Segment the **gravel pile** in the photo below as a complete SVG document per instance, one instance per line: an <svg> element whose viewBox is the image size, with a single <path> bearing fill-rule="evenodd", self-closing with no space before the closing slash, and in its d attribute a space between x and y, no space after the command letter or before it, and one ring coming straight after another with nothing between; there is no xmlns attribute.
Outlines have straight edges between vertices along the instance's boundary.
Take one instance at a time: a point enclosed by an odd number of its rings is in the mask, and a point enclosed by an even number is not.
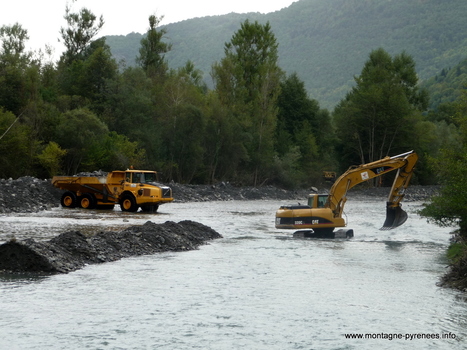
<svg viewBox="0 0 467 350"><path fill-rule="evenodd" d="M37 212L42 210L46 210L59 205L62 192L52 186L50 180L43 180L31 177L23 177L16 179L0 179L0 213L11 213L15 212L19 213L32 212Z"/></svg>
<svg viewBox="0 0 467 350"><path fill-rule="evenodd" d="M134 226L115 232L102 232L92 236L86 236L78 231L65 232L47 242L38 242L33 239L28 239L18 242L13 240L0 246L0 270L12 272L32 272L67 273L81 268L87 265L114 261L127 257L143 255L169 251L184 251L193 250L207 241L222 237L221 235L209 227L193 221L184 221L177 223L169 221L163 224L158 224L148 221L144 225Z"/></svg>
<svg viewBox="0 0 467 350"><path fill-rule="evenodd" d="M307 197L309 191L303 190L299 190L289 191L271 186L253 187L237 187L226 182L222 182L215 185L184 185L173 183L169 185L172 189L174 200L176 202L194 202L217 201L242 200L266 200L271 199L284 200L291 199L302 200Z"/></svg>

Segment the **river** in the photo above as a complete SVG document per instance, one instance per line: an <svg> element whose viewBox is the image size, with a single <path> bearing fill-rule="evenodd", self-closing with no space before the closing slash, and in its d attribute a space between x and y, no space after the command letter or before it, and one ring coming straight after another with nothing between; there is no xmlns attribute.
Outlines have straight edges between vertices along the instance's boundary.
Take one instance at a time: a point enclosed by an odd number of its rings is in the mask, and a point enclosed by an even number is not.
<svg viewBox="0 0 467 350"><path fill-rule="evenodd" d="M276 201L240 201L166 204L157 214L110 212L59 208L38 213L0 216L0 243L12 238L48 239L67 230L112 230L149 221L157 222L195 220L211 227L224 236L191 252L167 253L123 259L115 262L89 266L68 274L46 275L0 275L0 349L243 349L464 349L467 335L467 304L464 294L435 285L446 268L445 252L449 242L449 229L431 225L417 215L421 202L403 203L410 219L402 226L390 231L379 231L385 219L385 201L349 199L346 205L348 227L354 229L354 239L294 239L290 231L274 229L274 212L283 203Z"/></svg>

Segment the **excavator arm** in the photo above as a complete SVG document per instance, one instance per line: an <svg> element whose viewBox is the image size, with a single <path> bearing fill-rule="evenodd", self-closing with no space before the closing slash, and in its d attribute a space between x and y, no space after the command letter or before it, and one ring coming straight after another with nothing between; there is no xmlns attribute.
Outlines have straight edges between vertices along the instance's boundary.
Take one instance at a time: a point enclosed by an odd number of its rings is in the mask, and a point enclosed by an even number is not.
<svg viewBox="0 0 467 350"><path fill-rule="evenodd" d="M409 184L418 157L415 152L411 151L392 157L386 157L377 161L349 168L334 184L330 190L328 200L326 206L331 209L335 217L341 217L346 199L347 191L358 184L398 169L392 188L387 201L387 216L382 229L390 229L402 225L407 218L407 214L400 208L400 201L404 198L405 190Z"/></svg>

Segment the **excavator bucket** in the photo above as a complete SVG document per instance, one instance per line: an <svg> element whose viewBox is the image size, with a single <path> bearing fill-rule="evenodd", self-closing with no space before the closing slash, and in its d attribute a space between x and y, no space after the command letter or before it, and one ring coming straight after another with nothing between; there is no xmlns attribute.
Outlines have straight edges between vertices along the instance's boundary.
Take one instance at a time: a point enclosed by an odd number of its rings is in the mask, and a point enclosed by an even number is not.
<svg viewBox="0 0 467 350"><path fill-rule="evenodd" d="M389 203L387 207L386 219L383 225L380 230L390 230L404 224L407 219L408 215L407 214L400 206L394 207L390 207Z"/></svg>

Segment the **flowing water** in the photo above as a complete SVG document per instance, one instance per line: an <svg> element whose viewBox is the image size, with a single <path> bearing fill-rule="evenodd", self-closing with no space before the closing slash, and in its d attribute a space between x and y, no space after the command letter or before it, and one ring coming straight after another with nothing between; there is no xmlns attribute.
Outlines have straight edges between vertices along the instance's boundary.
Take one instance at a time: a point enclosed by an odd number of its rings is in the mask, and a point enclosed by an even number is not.
<svg viewBox="0 0 467 350"><path fill-rule="evenodd" d="M393 231L379 231L385 219L385 202L377 200L365 201L349 199L346 205L348 224L355 232L354 239L296 239L287 230L279 231L274 228L274 212L283 203L276 201L241 201L194 203L173 203L162 206L158 214L130 213L59 208L35 214L0 216L0 241L25 238L48 239L67 230L97 231L114 230L150 220L158 223L188 219L200 222L217 230L224 238L212 241L195 251L159 254L125 259L115 262L88 266L74 273L54 275L0 275L0 349L303 349L464 349L467 339L467 303L462 293L435 286L446 267L445 252L449 242L449 229L433 226L416 214L422 203L404 203L404 209L410 214L407 223Z"/></svg>

